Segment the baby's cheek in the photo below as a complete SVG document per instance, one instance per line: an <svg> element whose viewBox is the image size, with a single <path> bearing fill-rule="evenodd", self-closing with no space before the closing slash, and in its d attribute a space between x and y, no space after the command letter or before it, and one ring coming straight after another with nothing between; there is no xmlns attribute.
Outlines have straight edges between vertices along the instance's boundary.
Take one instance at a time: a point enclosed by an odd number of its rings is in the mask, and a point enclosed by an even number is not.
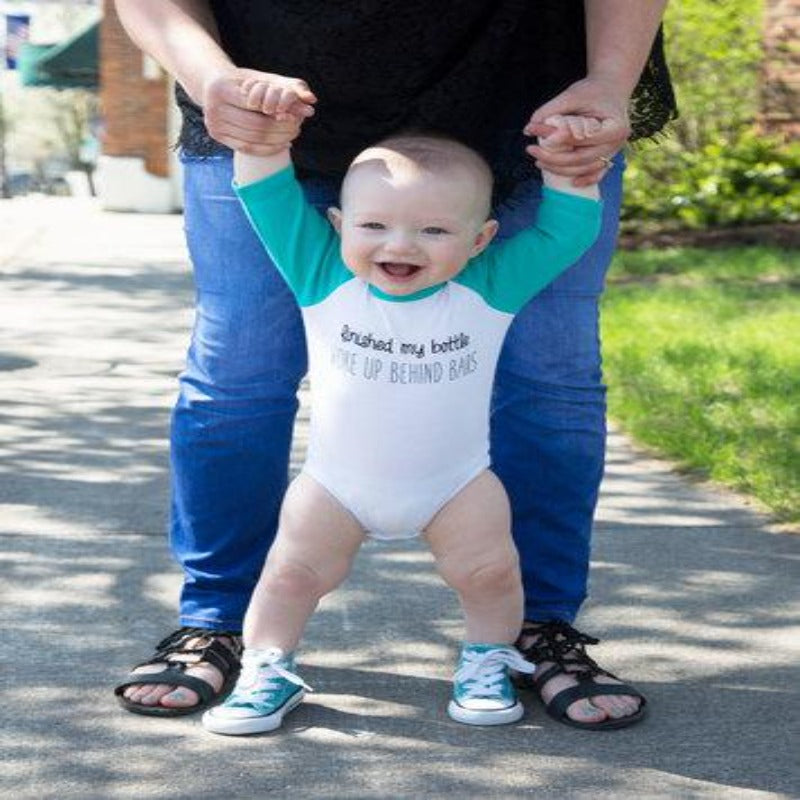
<svg viewBox="0 0 800 800"><path fill-rule="evenodd" d="M364 249L347 245L343 242L341 249L341 257L346 267L355 274L362 276L369 265L369 258Z"/></svg>

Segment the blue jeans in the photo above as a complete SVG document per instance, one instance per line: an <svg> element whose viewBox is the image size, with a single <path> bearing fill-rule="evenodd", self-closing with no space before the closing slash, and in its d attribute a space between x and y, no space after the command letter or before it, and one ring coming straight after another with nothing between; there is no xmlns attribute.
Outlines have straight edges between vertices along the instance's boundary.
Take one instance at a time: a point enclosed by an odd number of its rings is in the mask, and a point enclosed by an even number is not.
<svg viewBox="0 0 800 800"><path fill-rule="evenodd" d="M181 625L238 630L276 528L279 508L287 484L288 460L299 383L307 368L302 320L294 299L251 229L231 189L231 161L228 157L185 158L185 223L196 288L196 319L171 428L172 500L170 535L172 552L186 574L181 600ZM511 325L499 362L492 407L492 461L511 498L515 539L520 553L526 600L526 619L573 619L586 596L592 519L603 469L605 440L605 390L601 382L597 305L616 239L621 189L621 164L603 179L604 223L600 239L584 257L526 306ZM540 184L529 181L500 212L501 235L509 235L533 219L540 196ZM323 180L304 185L309 199L323 209L336 201L336 186Z"/></svg>

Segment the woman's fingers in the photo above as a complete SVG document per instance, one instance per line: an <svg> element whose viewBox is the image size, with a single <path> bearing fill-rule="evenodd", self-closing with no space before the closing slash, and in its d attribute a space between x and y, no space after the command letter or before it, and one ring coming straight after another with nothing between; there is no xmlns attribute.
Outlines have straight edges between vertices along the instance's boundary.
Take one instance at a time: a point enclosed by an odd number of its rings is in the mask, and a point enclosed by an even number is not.
<svg viewBox="0 0 800 800"><path fill-rule="evenodd" d="M571 169L581 170L592 166L596 167L603 162L602 158L610 158L614 154L608 152L607 147L581 146L555 150L535 144L526 146L526 152L547 169L551 169L562 174L570 174L562 170Z"/></svg>

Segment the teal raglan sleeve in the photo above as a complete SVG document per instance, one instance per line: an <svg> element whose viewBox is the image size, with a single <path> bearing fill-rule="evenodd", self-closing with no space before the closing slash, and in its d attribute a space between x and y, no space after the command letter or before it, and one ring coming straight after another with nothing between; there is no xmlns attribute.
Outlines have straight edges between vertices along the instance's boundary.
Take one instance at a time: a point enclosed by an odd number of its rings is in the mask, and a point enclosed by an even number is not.
<svg viewBox="0 0 800 800"><path fill-rule="evenodd" d="M602 216L602 202L544 187L542 199L534 225L503 241L489 246L484 252L472 260L454 281L477 291L491 307L507 313L516 313L531 299L577 260L594 242L599 234Z"/></svg>
<svg viewBox="0 0 800 800"><path fill-rule="evenodd" d="M312 305L321 301L352 276L341 260L339 238L327 220L307 202L291 165L286 168L262 180L241 186L234 183L234 188L250 221L273 261L291 288L301 306Z"/></svg>

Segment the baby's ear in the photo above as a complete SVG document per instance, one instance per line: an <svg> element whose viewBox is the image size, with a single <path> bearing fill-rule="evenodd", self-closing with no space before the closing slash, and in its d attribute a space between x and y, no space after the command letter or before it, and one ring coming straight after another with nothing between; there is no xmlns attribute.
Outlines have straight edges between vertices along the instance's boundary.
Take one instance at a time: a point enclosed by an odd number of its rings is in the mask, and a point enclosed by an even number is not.
<svg viewBox="0 0 800 800"><path fill-rule="evenodd" d="M476 256L484 250L490 243L498 231L499 225L495 219L489 219L482 226L475 238L472 251L472 257Z"/></svg>
<svg viewBox="0 0 800 800"><path fill-rule="evenodd" d="M327 210L327 218L338 234L341 233L342 213L340 209L335 207L329 207Z"/></svg>

